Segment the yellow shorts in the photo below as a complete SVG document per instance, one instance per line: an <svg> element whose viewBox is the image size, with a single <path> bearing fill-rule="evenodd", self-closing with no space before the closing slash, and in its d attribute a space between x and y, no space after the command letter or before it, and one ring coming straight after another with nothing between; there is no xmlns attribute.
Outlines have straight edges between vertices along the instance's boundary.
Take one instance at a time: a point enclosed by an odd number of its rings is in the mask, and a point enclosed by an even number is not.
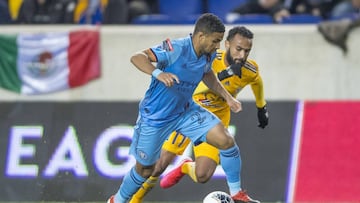
<svg viewBox="0 0 360 203"><path fill-rule="evenodd" d="M215 99L212 97L217 97L212 94L208 93L209 94L201 94L193 95L193 99L196 103L214 114L221 120L225 127L228 127L230 123L231 112L230 108L227 104L223 99Z"/></svg>
<svg viewBox="0 0 360 203"><path fill-rule="evenodd" d="M162 148L168 151L181 156L190 142L190 139L189 139L177 132L173 132L170 136L164 143ZM207 143L203 142L203 143L193 147L195 157L205 156L213 160L218 164L220 159L219 156L219 150L211 145Z"/></svg>

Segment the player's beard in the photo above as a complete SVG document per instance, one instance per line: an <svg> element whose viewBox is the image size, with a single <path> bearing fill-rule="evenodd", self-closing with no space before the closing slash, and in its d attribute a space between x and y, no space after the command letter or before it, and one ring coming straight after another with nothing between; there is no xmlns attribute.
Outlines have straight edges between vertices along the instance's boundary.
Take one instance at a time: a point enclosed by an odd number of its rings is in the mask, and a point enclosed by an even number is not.
<svg viewBox="0 0 360 203"><path fill-rule="evenodd" d="M244 65L245 61L244 59L238 60L235 61L231 55L230 50L229 48L226 52L227 53L226 55L226 59L229 65L231 65L237 63L241 65L242 66Z"/></svg>

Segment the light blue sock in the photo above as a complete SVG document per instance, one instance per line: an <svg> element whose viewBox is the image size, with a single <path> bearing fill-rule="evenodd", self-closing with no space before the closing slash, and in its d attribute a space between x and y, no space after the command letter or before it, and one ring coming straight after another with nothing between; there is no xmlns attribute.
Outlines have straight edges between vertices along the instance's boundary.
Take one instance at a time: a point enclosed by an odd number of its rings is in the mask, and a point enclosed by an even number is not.
<svg viewBox="0 0 360 203"><path fill-rule="evenodd" d="M137 191L146 180L146 178L144 178L137 173L135 169L135 167L133 167L125 176L121 185L118 191L115 195L115 202L118 203L126 203L132 196L132 195L136 193Z"/></svg>
<svg viewBox="0 0 360 203"><path fill-rule="evenodd" d="M240 176L241 170L241 161L240 152L238 147L236 143L233 147L225 150L220 150L220 159L221 165L226 175L228 187L229 187L230 195L232 196L234 195L241 190L241 180Z"/></svg>

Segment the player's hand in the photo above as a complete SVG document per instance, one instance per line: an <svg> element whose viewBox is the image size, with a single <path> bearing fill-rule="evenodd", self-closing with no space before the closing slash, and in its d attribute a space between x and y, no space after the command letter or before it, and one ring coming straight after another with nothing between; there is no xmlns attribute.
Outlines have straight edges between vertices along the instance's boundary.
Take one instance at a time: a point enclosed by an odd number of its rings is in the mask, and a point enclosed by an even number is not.
<svg viewBox="0 0 360 203"><path fill-rule="evenodd" d="M231 100L227 102L231 110L236 113L241 111L242 110L242 106L241 102L234 98L231 99Z"/></svg>
<svg viewBox="0 0 360 203"><path fill-rule="evenodd" d="M158 75L157 80L158 80L164 83L165 85L165 86L169 87L173 86L175 82L179 84L180 82L179 78L174 74L166 72L163 72Z"/></svg>
<svg viewBox="0 0 360 203"><path fill-rule="evenodd" d="M259 123L258 126L259 127L263 129L268 125L269 116L266 105L264 107L260 108L258 108L257 116L258 118Z"/></svg>
<svg viewBox="0 0 360 203"><path fill-rule="evenodd" d="M230 68L233 72L233 74L238 76L240 79L242 75L242 71L241 71L243 64L241 63L235 63L231 65Z"/></svg>

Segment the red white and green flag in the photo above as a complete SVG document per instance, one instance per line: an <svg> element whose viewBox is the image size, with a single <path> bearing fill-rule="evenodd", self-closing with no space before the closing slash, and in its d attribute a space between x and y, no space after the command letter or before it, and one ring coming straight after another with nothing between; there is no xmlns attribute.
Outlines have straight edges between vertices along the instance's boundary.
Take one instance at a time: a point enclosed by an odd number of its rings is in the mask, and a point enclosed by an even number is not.
<svg viewBox="0 0 360 203"><path fill-rule="evenodd" d="M85 84L94 79L100 77L100 65L99 32L91 30L78 30L80 31L37 33L24 33L16 35L0 35L0 87L23 94L29 95L50 93L80 86Z"/></svg>

